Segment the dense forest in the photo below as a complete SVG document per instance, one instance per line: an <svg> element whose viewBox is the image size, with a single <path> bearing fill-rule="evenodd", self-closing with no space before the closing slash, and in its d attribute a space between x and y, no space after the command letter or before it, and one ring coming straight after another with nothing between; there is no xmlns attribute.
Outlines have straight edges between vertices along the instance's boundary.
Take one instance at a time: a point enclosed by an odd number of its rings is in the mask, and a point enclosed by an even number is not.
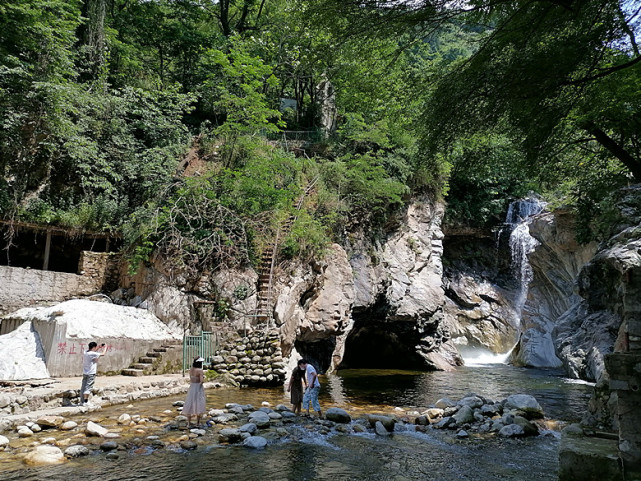
<svg viewBox="0 0 641 481"><path fill-rule="evenodd" d="M412 196L425 194L448 202L447 223L483 227L500 221L509 200L535 191L556 205L574 209L581 220L578 235L583 240L598 238L609 221L610 196L619 186L641 181L641 56L636 39L641 23L641 5L633 0L497 0L447 1L299 0L3 0L0 9L0 218L122 233L129 256L145 260L156 246L183 268L199 269L252 262L309 185L314 184L314 199L304 204L284 245L284 255L305 257L320 252L330 240L342 241L354 229L380 234Z"/></svg>

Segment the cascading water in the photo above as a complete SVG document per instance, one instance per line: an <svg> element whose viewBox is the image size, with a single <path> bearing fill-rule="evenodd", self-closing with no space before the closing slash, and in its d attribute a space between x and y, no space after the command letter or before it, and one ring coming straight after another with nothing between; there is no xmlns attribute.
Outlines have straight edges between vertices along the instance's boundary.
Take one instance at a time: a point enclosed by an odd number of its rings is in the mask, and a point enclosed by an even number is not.
<svg viewBox="0 0 641 481"><path fill-rule="evenodd" d="M519 280L519 288L516 299L514 308L517 315L516 319L517 327L520 327L521 313L526 301L528 292L528 287L533 277L533 273L528 259L528 255L533 252L539 242L531 236L529 230L529 223L532 217L542 212L545 207L546 203L536 198L525 198L511 203L508 209L505 222L506 226L511 229L509 243L511 254L512 266L515 277Z"/></svg>
<svg viewBox="0 0 641 481"><path fill-rule="evenodd" d="M534 197L530 197L512 202L509 206L505 221L497 236L497 251L504 236L509 232L509 244L511 256L511 265L514 276L519 281L514 307L515 316L513 323L519 332L521 329L521 315L527 299L529 285L533 278L533 272L529 262L528 255L532 253L539 243L530 235L529 224L533 216L541 213L545 207L546 203ZM487 350L478 348L458 349L467 366L480 366L506 363L510 357L511 350L505 353L493 353Z"/></svg>

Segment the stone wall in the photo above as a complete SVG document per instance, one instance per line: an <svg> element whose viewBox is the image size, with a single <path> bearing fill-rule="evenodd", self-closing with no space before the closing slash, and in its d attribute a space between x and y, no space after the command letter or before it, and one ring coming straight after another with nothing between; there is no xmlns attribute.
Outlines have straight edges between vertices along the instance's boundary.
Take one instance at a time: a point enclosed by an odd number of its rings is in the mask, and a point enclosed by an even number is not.
<svg viewBox="0 0 641 481"><path fill-rule="evenodd" d="M0 266L0 316L21 308L38 304L63 301L71 298L87 296L111 289L118 284L118 266L121 260L118 255L110 253L83 251L79 260L78 274L5 266Z"/></svg>
<svg viewBox="0 0 641 481"><path fill-rule="evenodd" d="M52 302L58 302L75 297L87 296L99 292L100 280L96 278L68 273L19 268L18 267L0 266L0 316L23 307L38 304Z"/></svg>
<svg viewBox="0 0 641 481"><path fill-rule="evenodd" d="M219 374L228 374L235 381L242 385L260 386L265 385L282 385L287 376L281 350L278 330L273 329L267 332L257 332L249 337L245 337L227 345L214 356L212 366Z"/></svg>
<svg viewBox="0 0 641 481"><path fill-rule="evenodd" d="M93 279L96 285L101 291L110 292L118 287L120 274L119 269L121 261L121 256L115 253L83 251L80 257L78 268L79 275Z"/></svg>

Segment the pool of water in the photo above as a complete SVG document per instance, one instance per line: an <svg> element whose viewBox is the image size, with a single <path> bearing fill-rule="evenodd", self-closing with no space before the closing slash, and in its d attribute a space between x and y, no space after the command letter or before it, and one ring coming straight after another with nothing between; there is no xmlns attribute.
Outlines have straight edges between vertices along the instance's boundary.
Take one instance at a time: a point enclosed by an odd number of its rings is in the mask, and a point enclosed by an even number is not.
<svg viewBox="0 0 641 481"><path fill-rule="evenodd" d="M172 452L166 449L148 450L145 455L122 452L118 460L110 461L102 454L96 454L54 467L28 468L6 459L0 463L0 479L11 481L98 479L110 481L152 479L157 480L327 480L555 480L558 467L558 433L551 432L535 438L508 440L498 438L457 440L451 434L439 431L395 433L393 437L383 438L370 434L332 434L324 436L300 426L290 428L291 435L271 442L265 450L251 451L239 446L221 446L214 442L189 452ZM321 402L324 408L341 405L357 417L360 412L391 412L396 406L404 409L425 408L441 397L458 398L471 391L496 400L518 392L533 394L539 401L550 418L565 421L579 420L585 410L592 387L565 379L558 372L497 365L482 367L464 367L452 373L427 373L375 370L347 370L323 379ZM287 395L280 389L223 389L208 391L208 407L221 408L226 402L251 403L258 407L263 400L275 404L287 401ZM153 415L168 409L176 398L162 398L135 403L135 407L109 406L98 414L106 427L123 412Z"/></svg>

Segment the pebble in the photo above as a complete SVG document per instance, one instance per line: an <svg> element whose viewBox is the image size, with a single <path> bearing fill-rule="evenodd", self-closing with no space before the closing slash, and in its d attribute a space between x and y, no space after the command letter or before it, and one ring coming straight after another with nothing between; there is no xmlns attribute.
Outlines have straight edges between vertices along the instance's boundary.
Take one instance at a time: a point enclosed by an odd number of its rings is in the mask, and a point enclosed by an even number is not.
<svg viewBox="0 0 641 481"><path fill-rule="evenodd" d="M109 452L106 456L107 459L110 460L116 460L120 457L118 453L113 452Z"/></svg>

